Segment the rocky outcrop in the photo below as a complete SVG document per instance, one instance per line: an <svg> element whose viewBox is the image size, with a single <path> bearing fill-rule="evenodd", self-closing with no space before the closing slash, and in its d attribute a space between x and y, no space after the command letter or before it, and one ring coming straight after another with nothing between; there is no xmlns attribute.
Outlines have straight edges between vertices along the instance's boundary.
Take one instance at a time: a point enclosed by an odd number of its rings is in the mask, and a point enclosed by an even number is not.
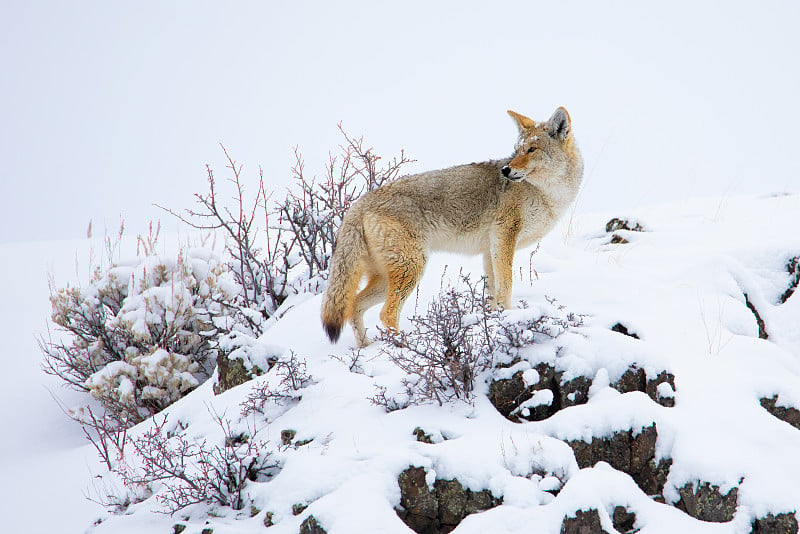
<svg viewBox="0 0 800 534"><path fill-rule="evenodd" d="M463 487L458 480L435 480L432 492L426 481L426 470L420 467L410 467L399 475L398 482L401 492L401 509L397 510L398 516L417 534L430 534L449 533L468 515L498 506L503 500L494 497L489 490L474 492Z"/></svg>
<svg viewBox="0 0 800 534"><path fill-rule="evenodd" d="M738 488L734 487L724 494L720 491L720 487L706 482L698 482L694 483L688 483L679 489L680 500L674 505L694 518L704 521L713 522L727 522L732 520L737 506L738 498Z"/></svg>
<svg viewBox="0 0 800 534"><path fill-rule="evenodd" d="M656 450L657 434L656 425L653 424L636 432L632 430L618 432L609 437L593 438L591 442L579 440L567 442L573 450L578 465L582 468L591 467L602 460L614 468L630 475L636 483L647 495L658 496L662 494L672 461L664 458L656 460Z"/></svg>
<svg viewBox="0 0 800 534"><path fill-rule="evenodd" d="M493 405L508 419L516 422L544 420L562 409L586 403L592 382L589 376L580 376L567 380L548 363L540 363L533 368L538 375L538 381L533 384L526 384L523 371L519 371L509 378L495 380L490 383L488 396ZM674 375L666 371L662 371L655 376L648 376L644 369L640 368L634 364L616 381L610 385L622 393L637 391L644 392L657 403L669 407L674 406Z"/></svg>

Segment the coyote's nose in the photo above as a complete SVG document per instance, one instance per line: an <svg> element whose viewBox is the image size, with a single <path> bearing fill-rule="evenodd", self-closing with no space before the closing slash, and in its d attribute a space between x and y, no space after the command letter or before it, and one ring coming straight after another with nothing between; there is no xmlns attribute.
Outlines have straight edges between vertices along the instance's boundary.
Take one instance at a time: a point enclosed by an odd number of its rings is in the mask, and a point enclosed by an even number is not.
<svg viewBox="0 0 800 534"><path fill-rule="evenodd" d="M510 174L511 170L509 166L504 166L501 170L503 176L508 177Z"/></svg>

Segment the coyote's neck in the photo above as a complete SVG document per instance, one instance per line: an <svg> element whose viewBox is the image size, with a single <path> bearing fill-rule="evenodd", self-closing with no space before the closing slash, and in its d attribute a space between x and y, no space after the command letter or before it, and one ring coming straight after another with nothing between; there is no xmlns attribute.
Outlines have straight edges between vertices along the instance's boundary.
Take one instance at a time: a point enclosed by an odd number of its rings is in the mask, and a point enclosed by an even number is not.
<svg viewBox="0 0 800 534"><path fill-rule="evenodd" d="M537 186L550 203L551 208L557 216L562 214L577 196L581 183L583 175L583 162L579 154L568 165L565 174L560 178L549 180L543 183L538 183Z"/></svg>

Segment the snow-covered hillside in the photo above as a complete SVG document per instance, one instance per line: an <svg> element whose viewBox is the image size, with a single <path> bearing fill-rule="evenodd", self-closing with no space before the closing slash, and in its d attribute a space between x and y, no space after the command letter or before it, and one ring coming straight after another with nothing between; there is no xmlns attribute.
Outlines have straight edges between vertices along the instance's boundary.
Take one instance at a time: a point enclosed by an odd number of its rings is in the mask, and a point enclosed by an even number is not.
<svg viewBox="0 0 800 534"><path fill-rule="evenodd" d="M167 533L322 532L347 534L412 532L395 511L414 502L397 481L416 467L430 486L451 480L487 499L489 510L469 515L454 529L458 534L560 532L564 518L595 509L595 522L607 531L750 533L754 521L800 511L800 430L776 417L800 407L800 297L786 293L795 282L787 265L800 255L800 195L777 194L751 197L705 199L616 213L582 215L563 221L534 254L531 248L517 252L513 295L518 308L506 312L506 319L579 317L558 337L539 336L532 346L497 359L497 367L479 375L473 402L420 403L390 412L371 400L381 393L401 399L406 376L392 361L379 341L357 354L349 329L337 345L328 344L318 321L319 296L296 305L262 336L260 350L285 360L292 356L304 362L308 379L292 401L265 404L262 410L240 415L254 388L279 381L277 370L215 396L211 380L166 410L168 429L189 439L224 440L215 419L222 415L237 430L265 443L277 468L270 479L247 484L245 510L195 505L167 515L155 495L115 516L82 499L80 489L97 496L115 483L40 384L55 390L53 379L37 372L39 354L32 340L12 347L5 358L3 472L0 525L10 532ZM7 265L4 280L8 340L41 329L48 310L44 271L22 273ZM444 287L457 284L461 273L480 278L481 260L442 254L433 256L416 296L408 300L401 323L404 330L412 330L411 316L423 313ZM613 467L610 459L582 468L581 445L611 444L621 434L631 440L658 435L647 463L659 487L650 492L640 469L633 477ZM584 382L584 390L571 392L560 405L549 391L541 390L508 419L491 402L493 383L519 376L527 387L539 382L542 363L557 371L561 384ZM712 491L733 515L722 522L701 521L687 514ZM6 245L4 258L48 263L53 253L73 259L73 251ZM632 391L618 386L628 370L639 370L649 386ZM553 405L555 413L541 420L527 416L541 406ZM378 308L365 315L370 334L376 334ZM131 431L138 435L153 428L147 421ZM651 378L670 375L673 379L649 385ZM56 391L67 405L76 396ZM612 218L622 219L615 229L605 227ZM778 532L762 522L757 532ZM591 451L589 457L604 460L604 452Z"/></svg>

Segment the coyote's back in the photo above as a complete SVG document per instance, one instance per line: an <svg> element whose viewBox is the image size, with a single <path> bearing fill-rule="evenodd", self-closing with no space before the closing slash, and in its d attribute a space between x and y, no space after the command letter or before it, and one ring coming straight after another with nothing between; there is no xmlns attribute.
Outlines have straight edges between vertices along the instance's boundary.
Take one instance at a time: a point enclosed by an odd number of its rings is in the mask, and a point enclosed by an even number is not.
<svg viewBox="0 0 800 534"><path fill-rule="evenodd" d="M368 343L362 315L369 308L384 301L380 317L385 327L397 329L400 309L418 282L430 252L440 250L483 255L488 288L494 304L510 308L513 255L517 246L525 246L539 240L549 231L577 194L583 171L582 159L572 136L570 117L564 108L559 108L547 122L539 123L510 111L518 126L519 137L513 158L476 163L405 177L366 194L355 203L345 216L338 234L322 308L322 323L329 338L336 342L346 321L351 321L359 346ZM367 284L358 291L364 276Z"/></svg>

